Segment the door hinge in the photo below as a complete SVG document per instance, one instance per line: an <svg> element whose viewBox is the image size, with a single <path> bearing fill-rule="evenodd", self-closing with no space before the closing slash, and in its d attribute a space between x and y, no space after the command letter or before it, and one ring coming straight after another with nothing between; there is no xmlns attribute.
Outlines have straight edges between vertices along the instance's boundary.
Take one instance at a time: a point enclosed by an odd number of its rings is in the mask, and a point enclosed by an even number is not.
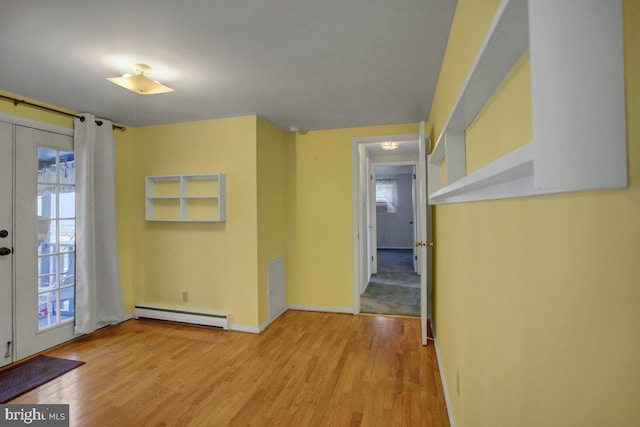
<svg viewBox="0 0 640 427"><path fill-rule="evenodd" d="M415 260L417 261L418 260L418 256L416 254L415 256Z"/></svg>
<svg viewBox="0 0 640 427"><path fill-rule="evenodd" d="M413 177L414 181L416 179L416 175L414 172Z"/></svg>
<svg viewBox="0 0 640 427"><path fill-rule="evenodd" d="M371 257L371 262L375 261L374 260L374 258L372 255Z"/></svg>
<svg viewBox="0 0 640 427"><path fill-rule="evenodd" d="M10 353L11 345L11 341L7 341L6 353L5 354L4 358L8 358L11 357L11 351Z"/></svg>

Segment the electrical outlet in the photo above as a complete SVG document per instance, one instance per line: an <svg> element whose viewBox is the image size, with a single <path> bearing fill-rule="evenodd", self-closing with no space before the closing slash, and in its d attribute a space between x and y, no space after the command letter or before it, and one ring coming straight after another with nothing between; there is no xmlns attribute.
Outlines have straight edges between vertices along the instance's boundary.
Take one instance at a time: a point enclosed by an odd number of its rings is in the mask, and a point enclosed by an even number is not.
<svg viewBox="0 0 640 427"><path fill-rule="evenodd" d="M188 291L182 291L182 301L184 302L188 302L189 300L189 296Z"/></svg>
<svg viewBox="0 0 640 427"><path fill-rule="evenodd" d="M457 374L456 383L456 392L458 399L460 396L460 375L458 371L455 373Z"/></svg>

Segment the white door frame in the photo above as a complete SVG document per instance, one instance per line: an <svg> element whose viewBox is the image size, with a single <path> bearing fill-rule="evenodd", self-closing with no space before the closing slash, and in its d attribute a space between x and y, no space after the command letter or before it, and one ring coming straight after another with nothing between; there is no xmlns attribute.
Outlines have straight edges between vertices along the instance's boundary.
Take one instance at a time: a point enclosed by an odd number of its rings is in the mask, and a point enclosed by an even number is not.
<svg viewBox="0 0 640 427"><path fill-rule="evenodd" d="M366 226L364 218L367 207L365 195L369 188L367 184L366 168L365 145L390 141L419 141L419 133L363 137L356 137L352 139L352 215L353 267L353 313L357 315L360 311L360 295L364 279L368 279L367 275L368 253L367 245L369 244L365 227ZM417 174L422 172L417 170Z"/></svg>

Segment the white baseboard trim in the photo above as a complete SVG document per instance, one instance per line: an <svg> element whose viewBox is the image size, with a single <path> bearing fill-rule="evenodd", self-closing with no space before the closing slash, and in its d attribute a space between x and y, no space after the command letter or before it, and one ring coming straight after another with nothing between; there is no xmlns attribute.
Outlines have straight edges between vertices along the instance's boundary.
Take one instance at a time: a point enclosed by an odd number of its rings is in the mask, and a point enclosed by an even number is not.
<svg viewBox="0 0 640 427"><path fill-rule="evenodd" d="M277 314L271 319L269 319L262 323L259 327L259 331L260 333L264 331L267 327L281 316L289 309L286 308Z"/></svg>
<svg viewBox="0 0 640 427"><path fill-rule="evenodd" d="M228 329L232 331L241 332L259 334L260 332L260 327L258 326L252 326L236 324L230 324Z"/></svg>
<svg viewBox="0 0 640 427"><path fill-rule="evenodd" d="M259 334L263 331L272 323L283 314L288 310L286 309L283 311L274 318L266 321L257 327L256 326L252 326L237 324L229 324L228 330L240 332ZM123 318L122 322L137 317L132 313L127 313Z"/></svg>
<svg viewBox="0 0 640 427"><path fill-rule="evenodd" d="M354 314L354 309L352 308L337 307L323 306L312 306L293 304L289 304L287 308L294 310L310 311L325 312L339 313Z"/></svg>
<svg viewBox="0 0 640 427"><path fill-rule="evenodd" d="M229 330L241 332L251 333L258 334L264 331L268 326L285 313L287 311L286 307L283 311L276 315L273 319L269 319L264 322L257 327L244 325L232 324L229 325Z"/></svg>
<svg viewBox="0 0 640 427"><path fill-rule="evenodd" d="M452 406L450 399L445 375L437 340L434 334L434 344L439 371L445 400L450 427L455 427L455 423L453 415Z"/></svg>
<svg viewBox="0 0 640 427"><path fill-rule="evenodd" d="M229 323L228 329L233 331L251 333L258 334L268 326L268 324L264 324L259 326L260 327L235 324ZM132 313L127 313L123 318L122 322L132 319L137 317Z"/></svg>
<svg viewBox="0 0 640 427"><path fill-rule="evenodd" d="M216 327L224 329L229 329L229 315L222 313L199 311L188 309L145 304L136 304L134 307L134 316L137 318L145 318L158 320L173 321L182 323Z"/></svg>

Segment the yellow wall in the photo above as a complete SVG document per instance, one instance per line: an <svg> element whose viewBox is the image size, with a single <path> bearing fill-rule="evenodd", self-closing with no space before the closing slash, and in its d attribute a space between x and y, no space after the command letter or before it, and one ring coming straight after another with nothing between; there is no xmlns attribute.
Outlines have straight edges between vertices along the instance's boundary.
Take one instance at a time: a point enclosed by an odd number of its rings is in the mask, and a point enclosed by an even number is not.
<svg viewBox="0 0 640 427"><path fill-rule="evenodd" d="M486 165L492 161L531 141L532 137L530 76L529 55L527 51L516 63L505 79L498 87L485 106L470 125L466 132L467 173L470 173ZM491 135L491 138L484 138L485 135ZM517 104L520 108L511 108Z"/></svg>
<svg viewBox="0 0 640 427"><path fill-rule="evenodd" d="M42 122L68 128L73 128L73 119L64 115L52 113L47 111L22 105L14 106L13 102L4 99L0 99L0 112ZM65 111L72 114L77 112L63 109L59 107L9 92L0 90L0 94L17 99L42 105L47 107Z"/></svg>
<svg viewBox="0 0 640 427"><path fill-rule="evenodd" d="M133 243L135 298L136 303L148 303L229 313L231 323L246 326L258 326L257 246L256 116L136 128L134 132L132 189L133 203ZM227 221L218 223L184 222L149 222L144 220L144 176L160 175L211 173L225 173L227 178ZM189 292L189 302L183 303L181 297L183 291Z"/></svg>
<svg viewBox="0 0 640 427"><path fill-rule="evenodd" d="M343 309L349 312L353 306L353 262L352 221L352 138L357 137L412 133L418 133L418 124L396 125L329 130L295 134L288 137L286 154L287 162L286 186L287 190L286 260L287 304Z"/></svg>
<svg viewBox="0 0 640 427"><path fill-rule="evenodd" d="M285 158L284 154L285 146L285 134L265 120L258 118L257 125L257 187L258 231L258 275L259 321L261 325L269 317L268 307L267 263L275 258L285 255Z"/></svg>
<svg viewBox="0 0 640 427"><path fill-rule="evenodd" d="M234 325L256 327L268 320L267 262L277 257L285 256L287 303L301 306L334 308L349 311L353 308L352 205L352 137L417 133L417 124L394 125L285 134L262 118L247 117L134 128L115 132L117 142L116 163L118 232L120 269L125 312L132 313L134 305L142 303L226 312ZM220 172L227 174L227 221L222 223L149 222L144 220L144 176L153 175L190 174ZM72 126L71 120L26 108L21 108L27 117ZM182 302L182 291L189 292L189 302ZM11 102L3 107L13 109Z"/></svg>
<svg viewBox="0 0 640 427"><path fill-rule="evenodd" d="M628 160L630 184L626 189L438 206L436 212L435 322L440 353L457 426L640 426L640 338L640 122L640 27L640 2L629 0L624 2L624 22ZM451 94L459 90L499 1L459 0L431 117L436 135L440 132L453 103ZM470 162L477 165L486 161L476 148L481 145L495 154L501 151L495 136L508 134L520 143L530 139L530 124L525 120L521 127L500 119L501 115L526 115L528 98L520 96L525 72L516 73L490 108L468 133Z"/></svg>

